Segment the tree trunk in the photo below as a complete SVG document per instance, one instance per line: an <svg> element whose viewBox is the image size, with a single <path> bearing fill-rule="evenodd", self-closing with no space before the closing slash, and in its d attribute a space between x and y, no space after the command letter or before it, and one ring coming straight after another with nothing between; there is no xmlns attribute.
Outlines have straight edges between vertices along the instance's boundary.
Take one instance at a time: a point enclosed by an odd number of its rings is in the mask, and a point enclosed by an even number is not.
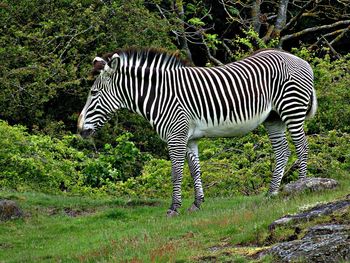
<svg viewBox="0 0 350 263"><path fill-rule="evenodd" d="M253 21L253 29L258 33L260 32L261 22L260 20L261 12L260 8L261 4L261 0L255 0L253 3L251 14Z"/></svg>
<svg viewBox="0 0 350 263"><path fill-rule="evenodd" d="M187 57L187 59L191 62L193 62L192 57L192 55L188 45L188 43L185 32L185 26L184 22L185 16L184 12L183 1L181 0L175 0L174 3L174 8L179 19L181 24L181 31L178 37L180 48L186 53Z"/></svg>
<svg viewBox="0 0 350 263"><path fill-rule="evenodd" d="M275 23L274 29L271 35L272 38L279 38L280 36L280 34L284 27L286 23L287 17L287 13L289 0L281 0L279 6L279 8L277 16Z"/></svg>

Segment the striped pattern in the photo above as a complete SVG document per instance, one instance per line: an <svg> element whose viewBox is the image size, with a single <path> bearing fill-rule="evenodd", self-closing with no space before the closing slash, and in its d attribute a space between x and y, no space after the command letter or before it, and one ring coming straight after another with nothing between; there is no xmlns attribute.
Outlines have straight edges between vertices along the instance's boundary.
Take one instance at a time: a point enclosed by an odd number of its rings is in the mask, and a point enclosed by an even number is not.
<svg viewBox="0 0 350 263"><path fill-rule="evenodd" d="M172 167L173 195L169 215L177 214L177 210L181 205L181 184L184 162L187 157L195 188L195 200L191 210L197 210L204 198L200 173L198 150L196 140L203 137L235 136L245 134L263 123L267 129L276 157L276 164L269 192L273 194L277 193L290 152L285 135L287 127L291 135L298 155L300 178L305 177L307 168L307 156L308 148L303 126L305 119L314 116L317 107L315 91L313 87L313 72L308 63L294 55L278 50L262 50L243 60L219 67L208 68L192 67L188 66L175 55L153 50L123 50L101 58L95 58L94 65L100 73L93 86L87 102L79 119L78 126L81 131L91 133L104 124L111 114L120 108L126 108L141 115L148 120L163 140L167 141Z"/></svg>

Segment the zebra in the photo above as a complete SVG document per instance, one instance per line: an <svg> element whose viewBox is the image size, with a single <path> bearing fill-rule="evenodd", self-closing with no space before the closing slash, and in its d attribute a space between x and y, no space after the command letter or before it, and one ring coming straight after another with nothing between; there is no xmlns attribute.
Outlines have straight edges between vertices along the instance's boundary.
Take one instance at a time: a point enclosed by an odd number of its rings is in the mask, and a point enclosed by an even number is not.
<svg viewBox="0 0 350 263"><path fill-rule="evenodd" d="M83 137L91 135L107 121L119 108L126 108L144 117L167 144L172 167L171 173L173 186L172 201L167 216L178 216L181 205L181 184L185 159L187 158L191 175L194 183L194 201L188 211L199 210L204 199L197 141L203 137L228 137L244 135L263 123L266 128L275 154L276 162L269 190L270 195L277 195L290 152L286 136L287 128L297 151L299 170L299 178L305 178L307 170L308 146L304 130L304 121L314 116L317 108L316 94L313 85L313 72L311 66L304 60L284 51L276 49L263 49L246 58L226 65L214 67L196 67L179 58L178 54L155 49L124 49L93 59L93 71L98 75L88 96L87 101L78 119L78 130Z"/></svg>

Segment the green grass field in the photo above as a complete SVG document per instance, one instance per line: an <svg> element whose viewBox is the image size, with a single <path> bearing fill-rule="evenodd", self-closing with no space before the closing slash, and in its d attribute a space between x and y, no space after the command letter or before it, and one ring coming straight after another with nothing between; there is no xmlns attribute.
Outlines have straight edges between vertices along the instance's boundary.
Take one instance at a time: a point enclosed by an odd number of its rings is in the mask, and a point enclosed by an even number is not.
<svg viewBox="0 0 350 263"><path fill-rule="evenodd" d="M216 260L220 261L231 260L238 262L258 261L246 256L258 246L265 246L268 233L268 225L274 220L288 213L295 213L303 207L313 205L319 202L330 201L344 196L349 193L350 183L344 178L339 189L315 193L305 193L292 198L280 197L268 199L264 195L243 197L207 199L201 211L193 214L188 214L185 209L190 206L191 200L185 200L180 216L168 219L165 215L169 200L131 200L102 198L76 197L60 195L50 195L34 193L0 192L0 199L7 198L18 202L25 214L24 218L0 223L0 262L192 262ZM267 257L258 262L270 262L271 258Z"/></svg>

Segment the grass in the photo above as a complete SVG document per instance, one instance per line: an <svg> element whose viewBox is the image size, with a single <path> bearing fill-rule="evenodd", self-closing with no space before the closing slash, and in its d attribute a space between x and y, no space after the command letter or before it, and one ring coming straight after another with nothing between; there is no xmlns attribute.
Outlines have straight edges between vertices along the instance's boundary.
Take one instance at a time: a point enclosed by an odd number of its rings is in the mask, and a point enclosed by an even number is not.
<svg viewBox="0 0 350 263"><path fill-rule="evenodd" d="M57 196L35 193L0 192L0 199L6 198L17 201L25 213L24 218L0 223L0 262L163 262L185 262L219 260L217 261L234 260L238 262L245 262L254 261L249 255L255 253L257 246L266 245L266 239L269 235L268 226L274 220L288 213L294 213L307 205L334 200L348 194L350 183L344 178L341 182L341 187L335 190L313 193L306 193L290 198L280 197L268 199L262 195L207 199L199 213L188 214L185 209L190 206L191 200L185 200L180 216L175 218L166 218L165 214L169 201L157 200L132 200L103 198L95 199L87 197ZM271 258L267 257L261 262L270 262Z"/></svg>

